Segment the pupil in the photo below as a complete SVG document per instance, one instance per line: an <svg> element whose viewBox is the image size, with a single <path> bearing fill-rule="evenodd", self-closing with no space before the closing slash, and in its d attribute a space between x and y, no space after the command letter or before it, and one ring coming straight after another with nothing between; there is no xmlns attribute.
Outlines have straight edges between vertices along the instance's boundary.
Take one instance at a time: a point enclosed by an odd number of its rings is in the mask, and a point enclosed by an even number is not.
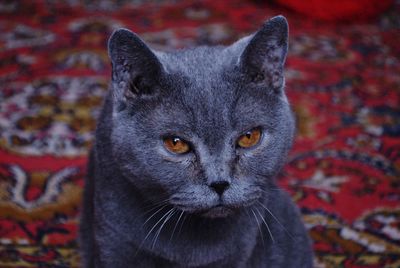
<svg viewBox="0 0 400 268"><path fill-rule="evenodd" d="M180 139L178 138L173 138L172 141L173 145L176 146Z"/></svg>
<svg viewBox="0 0 400 268"><path fill-rule="evenodd" d="M246 135L246 136L249 140L251 137L251 132L247 132Z"/></svg>

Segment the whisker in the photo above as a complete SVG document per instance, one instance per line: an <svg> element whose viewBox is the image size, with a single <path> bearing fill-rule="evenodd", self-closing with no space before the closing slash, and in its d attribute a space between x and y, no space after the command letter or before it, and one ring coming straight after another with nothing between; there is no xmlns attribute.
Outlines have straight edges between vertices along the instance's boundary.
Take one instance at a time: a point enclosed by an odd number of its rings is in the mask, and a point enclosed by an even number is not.
<svg viewBox="0 0 400 268"><path fill-rule="evenodd" d="M260 212L257 208L255 208L258 213L260 216L262 220L265 225L270 236L273 243L275 243L275 241L273 237L272 233L267 223L264 218Z"/></svg>
<svg viewBox="0 0 400 268"><path fill-rule="evenodd" d="M153 240L152 249L153 249L159 236L161 232L161 231L166 223L174 214L176 210L175 208L171 208L173 209L169 210L168 215L164 220L162 224L159 228L154 239Z"/></svg>
<svg viewBox="0 0 400 268"><path fill-rule="evenodd" d="M170 238L169 243L171 242L177 227L180 220L184 213L184 211L182 210L179 217L178 218L174 227Z"/></svg>
<svg viewBox="0 0 400 268"><path fill-rule="evenodd" d="M138 247L134 255L134 258L142 248L145 242L151 233L156 227L168 214L172 209L167 212L157 221L146 235L142 242L141 243ZM152 217L162 209L167 206L165 204L165 206L161 208L155 213L150 217ZM143 223L142 228L144 225Z"/></svg>
<svg viewBox="0 0 400 268"><path fill-rule="evenodd" d="M152 218L159 212L167 206L168 205L165 205L160 208L148 218L147 219L142 225L141 227L142 227Z"/></svg>
<svg viewBox="0 0 400 268"><path fill-rule="evenodd" d="M274 219L285 231L289 236L292 240L295 240L293 236L283 225L273 213L263 204L259 201L257 201L265 210L266 208L266 210Z"/></svg>
<svg viewBox="0 0 400 268"><path fill-rule="evenodd" d="M184 217L181 224L178 232L178 237L180 235L181 231L187 217L188 217L188 213L187 215L185 212Z"/></svg>
<svg viewBox="0 0 400 268"><path fill-rule="evenodd" d="M165 205L160 205L153 207L155 208L149 209L150 210L144 212L144 213L139 214L138 217L144 217L150 213L157 209L164 208L168 206L168 203L163 204Z"/></svg>
<svg viewBox="0 0 400 268"><path fill-rule="evenodd" d="M153 210L158 208L163 205L167 204L170 200L170 198L163 200L159 202L147 205L148 206L143 206L142 209L146 209L149 208L151 209L147 210L143 213L140 215L142 216L152 211Z"/></svg>
<svg viewBox="0 0 400 268"><path fill-rule="evenodd" d="M169 215L169 213L175 208L173 208L171 209L162 216L153 226L147 234L143 240L140 246L138 247L141 248L148 237L151 233L162 220Z"/></svg>
<svg viewBox="0 0 400 268"><path fill-rule="evenodd" d="M251 211L252 212L257 223L257 226L259 230L261 237L263 245L264 247L265 245L265 241L264 243L263 235L258 219L254 211L253 210L252 208Z"/></svg>

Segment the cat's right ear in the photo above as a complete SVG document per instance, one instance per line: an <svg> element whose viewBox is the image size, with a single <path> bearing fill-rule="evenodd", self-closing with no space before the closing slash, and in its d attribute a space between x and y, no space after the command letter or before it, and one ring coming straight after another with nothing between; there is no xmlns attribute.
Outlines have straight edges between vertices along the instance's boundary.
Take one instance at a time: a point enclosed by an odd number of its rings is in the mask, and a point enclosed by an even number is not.
<svg viewBox="0 0 400 268"><path fill-rule="evenodd" d="M108 43L108 53L112 63L112 75L114 95L119 99L126 99L133 98L144 95L151 95L157 90L159 81L162 74L163 69L162 65L156 56L146 44L134 33L129 30L121 28L115 31L111 36Z"/></svg>

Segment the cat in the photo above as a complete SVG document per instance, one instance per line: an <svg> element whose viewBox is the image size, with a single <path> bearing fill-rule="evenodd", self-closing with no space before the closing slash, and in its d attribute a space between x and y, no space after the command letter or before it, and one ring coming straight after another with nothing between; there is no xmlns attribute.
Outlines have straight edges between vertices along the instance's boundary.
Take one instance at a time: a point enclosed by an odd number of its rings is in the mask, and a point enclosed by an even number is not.
<svg viewBox="0 0 400 268"><path fill-rule="evenodd" d="M243 38L229 46L201 47L170 52L153 51L134 33L126 29L116 30L109 39L108 51L112 64L112 81L98 122L94 144L89 159L80 232L81 247L84 267L282 267L312 267L313 254L310 240L298 210L286 193L277 187L275 177L284 164L295 133L294 119L284 91L284 65L288 47L288 25L284 16L277 16L265 22L257 33Z"/></svg>

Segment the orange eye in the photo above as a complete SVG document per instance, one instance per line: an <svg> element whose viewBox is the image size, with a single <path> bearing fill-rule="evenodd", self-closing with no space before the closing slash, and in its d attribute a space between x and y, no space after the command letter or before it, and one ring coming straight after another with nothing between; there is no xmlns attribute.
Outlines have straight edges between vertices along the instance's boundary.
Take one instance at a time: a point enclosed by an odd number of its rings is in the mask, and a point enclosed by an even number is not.
<svg viewBox="0 0 400 268"><path fill-rule="evenodd" d="M244 134L240 136L237 142L237 145L242 148L249 148L257 144L259 141L261 137L261 131L259 128L255 128L253 129L248 131Z"/></svg>
<svg viewBox="0 0 400 268"><path fill-rule="evenodd" d="M190 148L189 144L180 138L178 137L169 137L164 139L164 146L171 152L177 154L183 154L188 152L189 150L190 152Z"/></svg>

